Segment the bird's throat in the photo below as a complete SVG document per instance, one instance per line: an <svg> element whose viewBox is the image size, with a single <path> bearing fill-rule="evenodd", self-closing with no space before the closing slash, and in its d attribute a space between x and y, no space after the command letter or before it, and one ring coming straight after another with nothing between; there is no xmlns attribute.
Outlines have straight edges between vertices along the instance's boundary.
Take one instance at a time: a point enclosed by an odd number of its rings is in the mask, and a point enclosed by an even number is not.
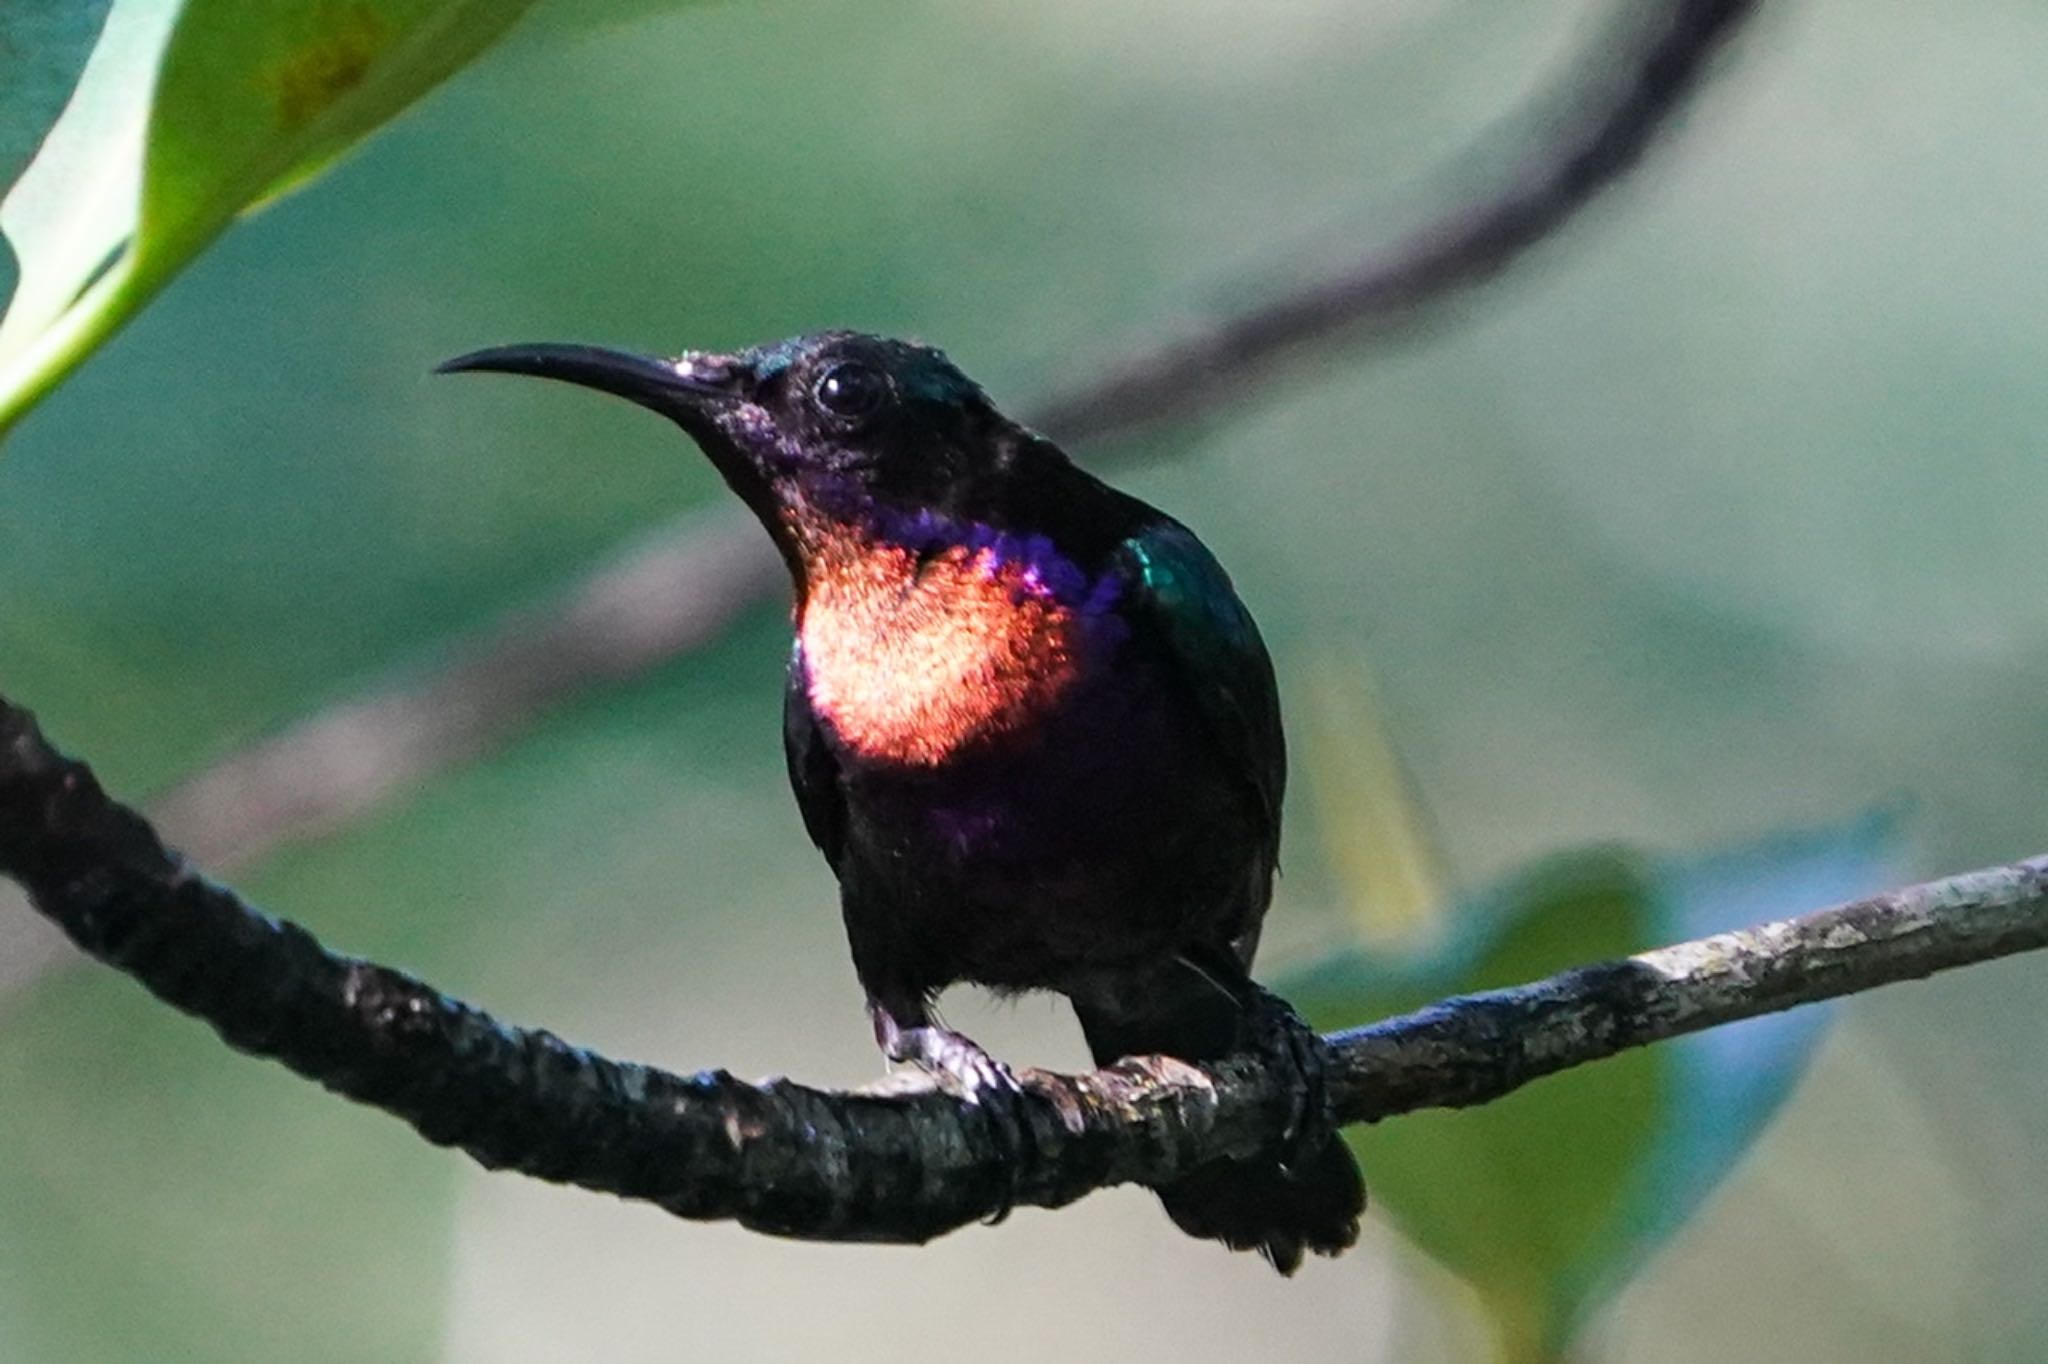
<svg viewBox="0 0 2048 1364"><path fill-rule="evenodd" d="M1092 603L1068 590L1080 574L1044 541L1002 536L964 536L952 542L906 542L876 534L848 533L812 538L797 626L810 701L844 747L863 759L912 767L936 767L962 752L1020 729L1058 706L1076 681L1091 637Z"/></svg>

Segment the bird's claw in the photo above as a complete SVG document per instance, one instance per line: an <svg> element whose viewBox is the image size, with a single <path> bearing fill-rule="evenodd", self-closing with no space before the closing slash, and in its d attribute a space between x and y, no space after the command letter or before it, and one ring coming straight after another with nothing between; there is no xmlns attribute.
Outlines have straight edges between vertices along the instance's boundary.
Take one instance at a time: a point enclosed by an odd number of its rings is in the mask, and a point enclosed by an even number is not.
<svg viewBox="0 0 2048 1364"><path fill-rule="evenodd" d="M897 1030L887 1041L886 1053L892 1061L914 1063L934 1076L941 1085L986 1114L1003 1157L1005 1176L999 1208L988 1220L991 1225L1004 1221L1014 1206L1021 1169L1034 1152L1022 1087L1013 1070L965 1035L930 1024Z"/></svg>
<svg viewBox="0 0 2048 1364"><path fill-rule="evenodd" d="M1014 1071L981 1049L980 1043L945 1028L910 1028L902 1035L912 1044L908 1055L897 1057L897 1061L914 1061L941 1079L950 1079L969 1104L981 1104L985 1098L1013 1098L1025 1092Z"/></svg>
<svg viewBox="0 0 2048 1364"><path fill-rule="evenodd" d="M1328 1089L1328 1046L1282 998L1260 988L1248 1016L1250 1050L1292 1081L1287 1087L1291 1100L1277 1151L1282 1166L1295 1169L1322 1151L1335 1134Z"/></svg>
<svg viewBox="0 0 2048 1364"><path fill-rule="evenodd" d="M971 1104L980 1105L987 1096L1022 1094L1022 1087L1011 1069L966 1036L932 1024L901 1029L891 1040L886 1053L891 1061L916 1063Z"/></svg>

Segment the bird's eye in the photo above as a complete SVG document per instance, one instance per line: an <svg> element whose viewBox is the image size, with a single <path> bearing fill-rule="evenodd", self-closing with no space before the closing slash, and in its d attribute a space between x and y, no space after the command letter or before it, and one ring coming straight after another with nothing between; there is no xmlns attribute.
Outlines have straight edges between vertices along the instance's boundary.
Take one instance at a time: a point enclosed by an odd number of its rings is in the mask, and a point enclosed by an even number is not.
<svg viewBox="0 0 2048 1364"><path fill-rule="evenodd" d="M846 420L858 420L873 415L883 404L889 394L889 381L881 371L865 364L848 362L833 366L818 379L813 390L817 405L828 414Z"/></svg>

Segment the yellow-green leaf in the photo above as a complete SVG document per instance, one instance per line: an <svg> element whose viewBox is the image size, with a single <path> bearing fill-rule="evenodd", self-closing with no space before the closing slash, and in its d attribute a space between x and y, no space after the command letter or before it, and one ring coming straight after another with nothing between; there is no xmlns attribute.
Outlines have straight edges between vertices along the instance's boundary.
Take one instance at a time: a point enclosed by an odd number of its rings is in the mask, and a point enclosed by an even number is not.
<svg viewBox="0 0 2048 1364"><path fill-rule="evenodd" d="M132 233L140 184L143 137L155 71L178 8L177 0L115 0L55 126L35 132L40 149L0 203L0 226L19 264L19 277L0 323L0 373L12 370L12 361L64 313L89 280Z"/></svg>
<svg viewBox="0 0 2048 1364"><path fill-rule="evenodd" d="M534 2L526 0L187 0L168 39L149 116L136 229L127 249L100 278L0 369L0 433L4 431L144 304L240 214L333 161L497 40Z"/></svg>
<svg viewBox="0 0 2048 1364"><path fill-rule="evenodd" d="M0 198L11 187L68 101L82 69L97 40L106 15L109 0L12 0L0 9Z"/></svg>

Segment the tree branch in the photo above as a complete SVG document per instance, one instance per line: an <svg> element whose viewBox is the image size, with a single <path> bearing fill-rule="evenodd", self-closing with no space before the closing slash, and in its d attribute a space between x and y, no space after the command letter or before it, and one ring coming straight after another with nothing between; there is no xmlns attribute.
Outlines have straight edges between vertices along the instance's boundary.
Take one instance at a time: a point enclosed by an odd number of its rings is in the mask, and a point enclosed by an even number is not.
<svg viewBox="0 0 2048 1364"><path fill-rule="evenodd" d="M318 835L358 815L393 791L479 753L530 724L552 707L595 686L634 676L716 641L745 608L774 598L783 581L771 549L744 515L737 511L682 519L595 569L558 598L518 613L455 647L446 659L320 714L221 762L156 803L152 811L173 840L207 865L231 868L285 842ZM1123 359L1029 408L1028 422L1074 444L1188 416L1250 392L1310 344L1402 318L1501 271L1628 171L1678 110L1758 0L1671 0L1623 56L1602 43L1574 80L1603 97L1534 152L1492 197L1457 211L1390 249L1373 252L1289 293L1172 338L1135 338L1103 352Z"/></svg>
<svg viewBox="0 0 2048 1364"><path fill-rule="evenodd" d="M1032 422L1062 440L1079 443L1164 421L1183 421L1209 408L1238 398L1308 346L1369 328L1386 328L1494 276L1555 231L1633 167L1698 86L1715 56L1758 6L1758 0L1673 0L1620 62L1622 77L1599 106L1564 123L1565 133L1536 152L1491 198L1459 210L1405 239L1240 313L1215 319L1186 335L1110 350L1121 362L1092 370L1088 380L1034 408ZM1581 65L1580 83L1591 87L1613 53L1603 49Z"/></svg>
<svg viewBox="0 0 2048 1364"><path fill-rule="evenodd" d="M486 1165L654 1203L685 1218L734 1220L761 1231L820 1240L921 1241L1020 1203L1054 1208L1111 1183L1162 1183L1206 1160L1265 1149L1288 1119L1287 1079L1244 1057L1201 1068L1153 1057L1074 1077L1029 1070L1018 1132L994 1111L935 1091L830 1093L779 1079L749 1085L720 1070L686 1076L597 1056L541 1031L512 1027L395 970L330 954L305 930L262 914L167 851L142 817L105 796L88 768L53 751L28 715L0 698L0 866L84 951L130 974L166 1002L208 1021L231 1047L279 1061L342 1095L380 1108ZM1491 1101L1537 1078L1650 1042L2048 944L2048 857L1907 889L1812 914L1567 972L1526 986L1446 1000L1419 1012L1330 1036L1332 1113L1346 1123Z"/></svg>
<svg viewBox="0 0 2048 1364"><path fill-rule="evenodd" d="M741 613L786 589L786 572L757 524L737 508L691 517L632 546L556 599L513 613L439 662L316 715L211 767L152 802L151 815L196 861L225 868L240 865L285 842L317 836L360 815L394 791L475 756L574 695L645 671L716 641Z"/></svg>

